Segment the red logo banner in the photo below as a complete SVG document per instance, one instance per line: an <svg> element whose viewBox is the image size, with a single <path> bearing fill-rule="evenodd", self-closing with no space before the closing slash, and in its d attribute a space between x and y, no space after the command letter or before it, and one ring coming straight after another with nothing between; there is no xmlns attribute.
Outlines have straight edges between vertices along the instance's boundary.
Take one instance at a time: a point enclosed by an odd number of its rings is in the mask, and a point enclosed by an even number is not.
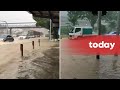
<svg viewBox="0 0 120 90"><path fill-rule="evenodd" d="M98 55L96 54L103 55L109 55L120 54L120 36L114 35L113 36L109 35L102 36L101 34L100 36L98 35L94 36L87 36L81 37L77 39L71 40L65 40L62 45L67 48L69 49L69 53L81 54L86 55L86 54L89 55Z"/></svg>

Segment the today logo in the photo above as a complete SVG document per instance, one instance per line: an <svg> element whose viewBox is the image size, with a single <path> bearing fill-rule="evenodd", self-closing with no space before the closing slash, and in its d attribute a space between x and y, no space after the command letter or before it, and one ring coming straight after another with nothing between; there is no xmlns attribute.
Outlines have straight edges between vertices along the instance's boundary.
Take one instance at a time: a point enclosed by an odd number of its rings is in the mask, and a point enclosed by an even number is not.
<svg viewBox="0 0 120 90"><path fill-rule="evenodd" d="M90 40L89 45L89 47L92 48L109 48L111 50L114 48L115 44L116 43L108 43L103 41L99 43L94 42L93 44Z"/></svg>
<svg viewBox="0 0 120 90"><path fill-rule="evenodd" d="M70 51L68 52L74 54L87 55L99 55L97 54L102 55L113 55L117 54L120 55L120 36L113 35L113 36L102 35L98 35L94 36L93 35L89 36L86 36L78 38L80 39L74 40L66 40L63 44L64 46L64 43L66 47L71 49L68 50Z"/></svg>

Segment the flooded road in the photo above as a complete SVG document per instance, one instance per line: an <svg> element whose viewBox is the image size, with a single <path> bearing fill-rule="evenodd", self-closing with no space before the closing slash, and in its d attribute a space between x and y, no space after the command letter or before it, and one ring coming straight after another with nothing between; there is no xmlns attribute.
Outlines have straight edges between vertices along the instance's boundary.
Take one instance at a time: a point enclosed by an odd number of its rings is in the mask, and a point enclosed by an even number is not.
<svg viewBox="0 0 120 90"><path fill-rule="evenodd" d="M112 55L110 56L101 56L101 59L99 61L99 78L102 79L120 79L120 56L116 56Z"/></svg>
<svg viewBox="0 0 120 90"><path fill-rule="evenodd" d="M28 78L32 79L35 77L33 77L35 75L40 77L36 77L38 78L58 78L58 72L59 72L58 68L59 60L59 47L58 49L59 45L58 42L53 42L48 40L50 39L46 38L40 38L40 47L38 43L38 38L32 38L30 39L20 40L16 40L13 42L0 42L0 79L13 79L24 78ZM39 64L43 67L35 66L35 67L30 63L35 60L36 60L36 61L41 63ZM20 46L21 42L23 45L23 49L24 53L23 54L23 58L21 58L20 50ZM50 68L48 67L52 67L48 70L51 70L50 75L46 71L45 72L46 68ZM34 50L32 46L32 41L34 41L35 46ZM53 55L52 55L55 60L50 58L53 58L51 57L50 56L52 53ZM31 75L34 71L33 69L35 69L35 71L34 75L33 74ZM54 57L54 51L55 53L55 55L58 57ZM46 63L44 62L42 62L42 60L46 61ZM48 62L51 61L50 63L46 64ZM50 77L46 77L48 74L49 76ZM50 55L48 55L49 53L50 51ZM39 74L40 69L41 71ZM41 76L42 74L44 77ZM56 45L57 43L57 46L54 46ZM57 49L53 49L56 48L57 47ZM54 71L54 73L51 72ZM47 52L47 56L46 54ZM53 65L53 67L51 66ZM45 76L43 75L47 75ZM52 61L53 60L55 61ZM52 65L51 64L52 62ZM45 65L47 66L44 66ZM45 67L45 70L44 69ZM53 74L55 75L52 75Z"/></svg>
<svg viewBox="0 0 120 90"><path fill-rule="evenodd" d="M100 56L100 58L101 59L97 60L95 55L88 55L90 56L82 55L71 55L67 53L70 50L67 48L65 48L61 46L61 52L60 50L61 56L60 72L61 72L60 78L63 79L120 79L120 56L108 55ZM61 43L62 45L62 42Z"/></svg>

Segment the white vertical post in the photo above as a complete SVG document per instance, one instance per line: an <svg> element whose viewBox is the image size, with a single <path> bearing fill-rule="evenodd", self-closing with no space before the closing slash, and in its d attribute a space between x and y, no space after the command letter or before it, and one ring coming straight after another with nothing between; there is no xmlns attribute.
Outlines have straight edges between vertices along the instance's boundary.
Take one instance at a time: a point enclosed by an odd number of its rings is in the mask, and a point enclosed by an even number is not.
<svg viewBox="0 0 120 90"><path fill-rule="evenodd" d="M117 24L117 35L119 35L120 27L120 11L118 11Z"/></svg>
<svg viewBox="0 0 120 90"><path fill-rule="evenodd" d="M49 30L50 38L49 38L51 41L51 35L52 23L51 18L50 21L50 32Z"/></svg>

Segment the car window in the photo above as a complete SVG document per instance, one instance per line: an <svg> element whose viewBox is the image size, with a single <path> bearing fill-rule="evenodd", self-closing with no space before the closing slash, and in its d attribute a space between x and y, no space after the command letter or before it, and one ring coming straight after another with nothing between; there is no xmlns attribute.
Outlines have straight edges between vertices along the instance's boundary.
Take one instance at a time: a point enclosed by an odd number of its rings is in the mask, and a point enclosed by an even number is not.
<svg viewBox="0 0 120 90"><path fill-rule="evenodd" d="M113 34L117 34L117 32L113 32Z"/></svg>
<svg viewBox="0 0 120 90"><path fill-rule="evenodd" d="M11 37L9 34L7 37Z"/></svg>
<svg viewBox="0 0 120 90"><path fill-rule="evenodd" d="M77 32L81 31L81 28L77 28L76 27L75 32Z"/></svg>

